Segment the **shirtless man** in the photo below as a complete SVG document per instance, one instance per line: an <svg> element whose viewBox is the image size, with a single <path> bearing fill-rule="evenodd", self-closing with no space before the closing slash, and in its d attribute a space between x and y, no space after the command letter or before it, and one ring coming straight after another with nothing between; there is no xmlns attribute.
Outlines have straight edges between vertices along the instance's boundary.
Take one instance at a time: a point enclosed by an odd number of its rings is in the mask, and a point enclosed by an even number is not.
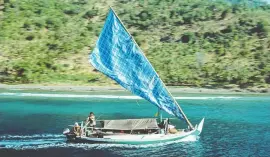
<svg viewBox="0 0 270 157"><path fill-rule="evenodd" d="M73 129L73 133L77 136L80 136L81 130L81 129L78 123L76 122L74 125Z"/></svg>
<svg viewBox="0 0 270 157"><path fill-rule="evenodd" d="M88 126L93 127L97 126L96 125L95 116L93 112L90 112L90 113L86 120L86 124L88 124Z"/></svg>

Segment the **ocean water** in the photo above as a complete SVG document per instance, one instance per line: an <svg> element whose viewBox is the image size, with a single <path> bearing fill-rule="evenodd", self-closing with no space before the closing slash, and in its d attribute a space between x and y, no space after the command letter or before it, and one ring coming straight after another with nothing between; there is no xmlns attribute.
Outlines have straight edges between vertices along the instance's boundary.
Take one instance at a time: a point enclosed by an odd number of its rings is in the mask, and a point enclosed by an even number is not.
<svg viewBox="0 0 270 157"><path fill-rule="evenodd" d="M118 157L123 156L131 157L136 156L152 156L156 157L165 156L237 156L252 156L256 157L261 156L270 156L270 97L266 95L199 95L176 95L177 100L190 120L194 124L198 124L203 117L205 117L205 124L200 138L195 141L189 141L189 140L149 145L139 145L135 146L129 145L105 144L76 144L66 143L65 138L62 134L63 129L70 125L80 121L85 120L90 111L94 111L97 119L110 119L133 118L153 117L157 110L154 106L143 100L135 96L116 95L96 94L44 93L9 91L0 91L0 157L10 157L14 156L23 157L52 157L56 156L71 157L106 156ZM172 119L173 123L180 127L187 126L181 121L176 119ZM162 117L171 117L164 113Z"/></svg>

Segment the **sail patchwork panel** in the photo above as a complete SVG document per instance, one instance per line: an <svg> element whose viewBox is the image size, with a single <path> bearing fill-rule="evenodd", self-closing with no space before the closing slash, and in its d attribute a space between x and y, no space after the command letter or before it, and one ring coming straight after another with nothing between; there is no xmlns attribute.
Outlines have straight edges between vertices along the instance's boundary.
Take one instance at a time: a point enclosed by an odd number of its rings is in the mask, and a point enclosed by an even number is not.
<svg viewBox="0 0 270 157"><path fill-rule="evenodd" d="M89 58L90 63L98 70L106 75L134 94L139 96L147 100L168 113L177 117L183 120L183 116L181 113L174 100L170 95L150 63L133 40L120 21L111 9L105 23L102 31L96 44L96 46L90 55Z"/></svg>

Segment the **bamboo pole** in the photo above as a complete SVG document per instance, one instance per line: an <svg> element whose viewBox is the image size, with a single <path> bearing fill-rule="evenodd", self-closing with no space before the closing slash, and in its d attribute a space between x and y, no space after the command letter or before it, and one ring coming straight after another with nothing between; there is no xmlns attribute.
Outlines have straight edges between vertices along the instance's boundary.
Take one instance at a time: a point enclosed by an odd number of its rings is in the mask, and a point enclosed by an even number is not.
<svg viewBox="0 0 270 157"><path fill-rule="evenodd" d="M177 106L179 110L183 116L184 119L191 129L194 129L193 125L191 123L188 119L186 115L184 113L182 109L178 103L166 87L166 86L158 74L154 68L153 66L153 69L155 73L156 73L158 77L161 81L163 85L172 98L173 98L174 102ZM135 40L124 25L113 9L110 5L110 9L112 10L114 14L118 19L123 27L129 35L133 41L142 53L143 55L146 59L150 65L152 65L147 58L139 46Z"/></svg>

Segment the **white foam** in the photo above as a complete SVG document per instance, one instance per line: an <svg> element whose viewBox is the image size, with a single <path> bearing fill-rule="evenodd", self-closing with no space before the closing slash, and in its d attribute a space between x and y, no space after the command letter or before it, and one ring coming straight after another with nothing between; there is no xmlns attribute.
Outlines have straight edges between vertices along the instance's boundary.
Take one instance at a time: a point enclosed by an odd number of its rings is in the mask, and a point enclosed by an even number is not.
<svg viewBox="0 0 270 157"><path fill-rule="evenodd" d="M17 150L24 149L33 149L50 148L54 147L55 148L78 148L89 149L96 148L94 149L114 148L146 148L153 147L153 148L181 142L192 142L197 141L193 139L191 140L181 140L168 142L153 144L132 145L128 144L97 144L77 143L79 144L73 143L67 143L63 140L54 140L50 139L48 140L34 140L28 141L30 140L22 141L4 141L0 142L0 148L6 148L19 149Z"/></svg>
<svg viewBox="0 0 270 157"><path fill-rule="evenodd" d="M0 142L0 148L4 148L21 149L35 149L41 146L42 147L48 145L52 146L53 147L54 145L64 143L66 140L64 135L56 134L35 134L33 135L4 135L0 136L1 141Z"/></svg>
<svg viewBox="0 0 270 157"><path fill-rule="evenodd" d="M92 95L74 94L50 94L32 93L11 93L5 92L7 93L0 93L0 96L10 96L27 97L46 97L51 98L49 97L58 98L94 98L111 99L128 99L135 100L142 99L141 97L135 96L126 96L108 95ZM237 99L242 97L233 97L227 96L229 97L221 96L217 96L207 97L203 96L201 97L175 97L175 99L184 100L201 100L218 99Z"/></svg>
<svg viewBox="0 0 270 157"><path fill-rule="evenodd" d="M74 148L91 149L95 148L96 149L104 149L113 147L114 148L141 148L158 147L170 144L182 142L193 142L198 140L198 138L185 138L180 140L168 142L153 144L138 145L122 144L89 144L77 143L79 144L73 143L67 143L65 142L66 140L63 135L53 134L43 134L39 135L23 135L25 136L17 135L9 135L1 136L1 140L3 136L4 137L9 137L9 139L4 139L0 141L0 148L9 148L18 150L25 149L35 149L50 148L54 147L55 148ZM17 138L21 138L22 139L17 139ZM45 139L43 138L46 137ZM47 138L50 137L52 138Z"/></svg>
<svg viewBox="0 0 270 157"><path fill-rule="evenodd" d="M65 137L64 135L58 134L35 134L31 135L4 135L0 136L0 139L25 139L40 138L56 138Z"/></svg>

